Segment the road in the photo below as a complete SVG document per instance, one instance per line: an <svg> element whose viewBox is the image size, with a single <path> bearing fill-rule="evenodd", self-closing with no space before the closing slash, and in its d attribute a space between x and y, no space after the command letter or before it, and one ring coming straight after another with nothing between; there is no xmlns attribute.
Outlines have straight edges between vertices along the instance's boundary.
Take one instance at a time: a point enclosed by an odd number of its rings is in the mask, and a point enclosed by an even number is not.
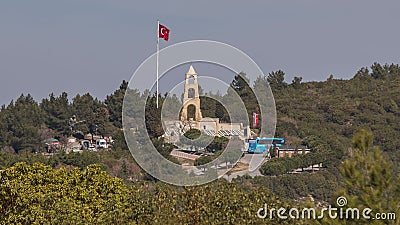
<svg viewBox="0 0 400 225"><path fill-rule="evenodd" d="M247 175L248 175L252 177L259 176L264 176L259 172L258 168L268 159L262 154L247 154L247 153L239 160L244 163L249 164L249 169L232 173L228 175L226 174L222 177L229 181L233 181L231 180L240 176Z"/></svg>

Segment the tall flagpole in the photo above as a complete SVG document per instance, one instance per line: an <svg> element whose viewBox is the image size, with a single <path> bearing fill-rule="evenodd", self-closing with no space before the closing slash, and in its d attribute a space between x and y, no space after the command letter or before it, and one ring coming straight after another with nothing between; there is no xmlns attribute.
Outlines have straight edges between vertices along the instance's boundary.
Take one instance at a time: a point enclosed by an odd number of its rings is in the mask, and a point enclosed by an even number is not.
<svg viewBox="0 0 400 225"><path fill-rule="evenodd" d="M156 100L157 110L159 106L158 94L159 96L159 86L158 82L159 78L159 26L160 24L158 19L157 21L157 45L156 62L157 60L156 65L156 75L157 73L156 82Z"/></svg>

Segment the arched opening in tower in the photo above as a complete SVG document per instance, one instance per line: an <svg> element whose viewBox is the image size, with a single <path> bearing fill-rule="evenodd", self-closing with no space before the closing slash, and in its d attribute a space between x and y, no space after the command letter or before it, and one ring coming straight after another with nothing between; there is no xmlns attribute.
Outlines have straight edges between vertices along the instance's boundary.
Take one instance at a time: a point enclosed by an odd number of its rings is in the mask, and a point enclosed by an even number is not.
<svg viewBox="0 0 400 225"><path fill-rule="evenodd" d="M191 120L189 119L192 118L194 120L198 119L196 117L196 106L192 104L190 105L188 105L187 110L187 120Z"/></svg>
<svg viewBox="0 0 400 225"><path fill-rule="evenodd" d="M195 96L195 89L193 88L189 88L188 91L188 98L194 98Z"/></svg>
<svg viewBox="0 0 400 225"><path fill-rule="evenodd" d="M190 76L188 82L190 84L194 84L195 81L194 76Z"/></svg>

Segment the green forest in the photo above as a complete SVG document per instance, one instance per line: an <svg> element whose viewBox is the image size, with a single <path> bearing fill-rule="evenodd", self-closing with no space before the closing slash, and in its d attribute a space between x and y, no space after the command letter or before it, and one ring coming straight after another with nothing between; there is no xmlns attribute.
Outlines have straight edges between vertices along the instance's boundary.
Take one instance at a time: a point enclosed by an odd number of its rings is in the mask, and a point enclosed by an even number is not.
<svg viewBox="0 0 400 225"><path fill-rule="evenodd" d="M285 82L285 71L277 70L257 79L255 83L269 84L274 95L277 115L276 137L283 137L290 146L308 146L312 151L308 154L295 156L291 158L273 158L260 167L261 176L254 177L244 176L228 181L221 179L205 185L190 187L178 187L160 182L141 169L134 160L126 144L122 127L122 107L125 93L129 92L134 101L146 101L146 128L155 147L163 156L179 164L169 153L175 146L163 142L163 129L161 123L161 109L155 107L155 94L146 99L147 94L129 89L127 81L122 81L120 87L103 100L96 99L88 93L70 98L66 92L57 96L53 94L37 103L30 94L23 94L0 109L0 224L229 224L399 224L400 220L361 220L322 219L308 220L278 219L270 220L257 217L257 211L267 203L269 207L314 207L318 210L327 205L335 205L337 197L345 196L348 202L347 207L370 207L374 216L380 212L393 212L400 216L400 134L400 65L375 63L369 67L361 68L350 80L336 79L331 74L325 81L313 82L302 82L302 77L295 77L292 82ZM115 140L110 151L86 151L68 154L61 150L57 154L45 155L45 140L56 138L65 145L69 136L81 137L87 133L111 137ZM250 87L246 83L246 75L242 73L234 77L231 87L244 102L249 118L253 112L259 112L259 106ZM201 109L204 117L217 117L226 122L230 121L229 115L222 105L211 98L201 96ZM316 164L322 164L322 169L311 172L291 173L294 169L307 167ZM208 148L223 149L227 139L215 138ZM159 95L161 104L167 99L179 106L180 96ZM68 122L72 116L83 122L75 125L72 130ZM213 94L214 99L228 99L228 95ZM197 164L203 164L211 160L206 158ZM130 113L136 113L134 103Z"/></svg>

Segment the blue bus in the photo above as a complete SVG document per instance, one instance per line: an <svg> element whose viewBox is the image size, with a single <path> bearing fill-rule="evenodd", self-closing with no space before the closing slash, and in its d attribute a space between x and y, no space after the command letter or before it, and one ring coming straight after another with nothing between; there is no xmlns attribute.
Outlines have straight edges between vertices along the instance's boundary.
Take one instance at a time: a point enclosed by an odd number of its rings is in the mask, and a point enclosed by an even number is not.
<svg viewBox="0 0 400 225"><path fill-rule="evenodd" d="M285 142L284 138L259 138L259 137L255 139L248 139L247 141L248 145L248 149L247 152L250 153L263 153L268 150L275 145L277 147L281 147Z"/></svg>

